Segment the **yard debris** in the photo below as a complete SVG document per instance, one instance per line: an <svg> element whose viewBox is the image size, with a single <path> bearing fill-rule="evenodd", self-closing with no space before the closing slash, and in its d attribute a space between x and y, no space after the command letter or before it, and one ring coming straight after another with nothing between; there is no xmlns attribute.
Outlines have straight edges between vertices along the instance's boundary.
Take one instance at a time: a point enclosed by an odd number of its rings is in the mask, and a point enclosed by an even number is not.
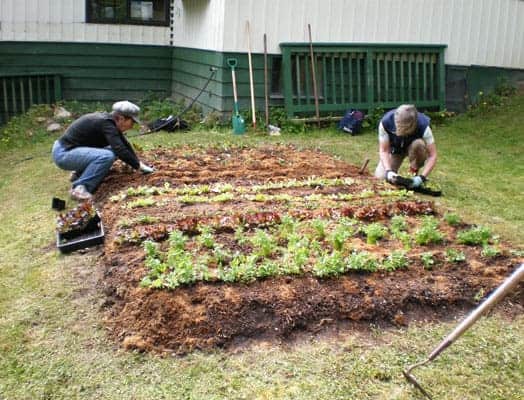
<svg viewBox="0 0 524 400"><path fill-rule="evenodd" d="M54 112L54 118L58 120L61 120L71 118L72 114L64 108L62 107L57 107Z"/></svg>
<svg viewBox="0 0 524 400"><path fill-rule="evenodd" d="M56 132L62 130L62 128L61 124L57 123L51 123L51 124L47 126L47 131L50 132Z"/></svg>

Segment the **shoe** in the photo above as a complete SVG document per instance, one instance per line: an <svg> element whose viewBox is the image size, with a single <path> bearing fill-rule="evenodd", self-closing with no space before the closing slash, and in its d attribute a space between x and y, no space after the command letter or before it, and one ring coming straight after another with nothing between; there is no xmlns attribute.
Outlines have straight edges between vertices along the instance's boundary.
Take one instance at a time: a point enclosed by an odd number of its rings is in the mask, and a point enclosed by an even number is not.
<svg viewBox="0 0 524 400"><path fill-rule="evenodd" d="M72 171L70 175L70 182L73 182L77 180L80 176L77 171Z"/></svg>
<svg viewBox="0 0 524 400"><path fill-rule="evenodd" d="M82 201L91 200L92 198L92 194L88 192L84 185L79 185L71 189L70 194L73 199L78 201Z"/></svg>

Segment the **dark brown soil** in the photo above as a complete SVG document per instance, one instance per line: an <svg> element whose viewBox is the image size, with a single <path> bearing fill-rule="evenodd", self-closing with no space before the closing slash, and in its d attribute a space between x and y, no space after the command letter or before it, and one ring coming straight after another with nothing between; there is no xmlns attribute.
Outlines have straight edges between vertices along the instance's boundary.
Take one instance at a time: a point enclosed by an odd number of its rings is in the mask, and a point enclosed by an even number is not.
<svg viewBox="0 0 524 400"><path fill-rule="evenodd" d="M447 234L442 245L415 246L409 251L410 263L408 269L392 272L350 273L338 278L320 279L311 275L271 278L247 284L211 282L182 287L171 291L140 288L139 283L146 273L144 249L139 242L144 239L164 240L172 229L181 229L189 233L202 221L218 225L222 243L229 243L236 224L240 221L247 225L262 226L264 221L286 213L304 219L317 217L336 218L343 215L366 221L385 221L399 213L406 215L410 224L417 224L417 217L428 214L441 215L430 198L420 196L405 200L395 200L377 195L380 191L392 188L366 174L360 176L358 168L313 150L300 150L286 145L255 148L198 148L158 149L144 155L158 171L146 177L117 164L98 192L96 199L101 208L106 231L103 286L106 294L107 325L114 338L125 348L183 353L195 349L207 349L215 347L234 347L246 340L288 339L303 332L317 332L353 321L406 325L410 316L422 312L442 316L455 307L471 307L482 297L487 295L507 277L523 259L511 255L508 244L501 244L502 254L495 258L483 258L479 246L462 246L454 244L457 229L441 222L440 228ZM366 188L377 194L368 198L337 202L313 209L302 204L287 204L280 202L256 202L239 199L223 203L203 203L187 205L169 200L170 194L154 196L156 204L146 208L124 208L122 202L111 202L110 197L129 187L147 186L163 186L166 182L175 187L186 184L206 184L221 182L244 186L312 176L331 178L352 177L355 183L346 187L317 187L275 190L271 193L283 193L299 196L316 193L359 193ZM368 245L364 238L350 238L353 247L385 256L402 245L387 238L376 245ZM118 223L145 214L158 218L154 224L124 228ZM445 260L445 251L451 245L466 254L466 262L452 263ZM432 270L425 270L420 261L420 253L432 251L437 262ZM133 234L140 239L135 243L121 243L117 239ZM524 306L522 289L515 301Z"/></svg>

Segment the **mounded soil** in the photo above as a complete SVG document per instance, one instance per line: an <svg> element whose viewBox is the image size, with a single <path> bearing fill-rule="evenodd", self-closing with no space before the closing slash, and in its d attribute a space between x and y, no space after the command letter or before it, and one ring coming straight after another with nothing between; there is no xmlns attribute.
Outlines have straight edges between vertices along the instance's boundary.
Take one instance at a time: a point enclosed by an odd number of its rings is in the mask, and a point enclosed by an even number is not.
<svg viewBox="0 0 524 400"><path fill-rule="evenodd" d="M392 215L405 214L412 233L423 215L433 215L441 219L442 213L428 196L416 196L406 199L380 196L379 192L395 188L376 180L367 172L360 174L359 168L318 151L287 146L269 146L254 148L193 148L157 149L142 155L156 168L156 173L146 176L129 170L121 164L116 164L98 192L96 200L102 214L107 237L102 258L104 273L102 285L107 298L105 305L107 326L115 340L125 348L149 351L184 353L195 349L232 348L248 341L287 340L303 333L316 333L330 327L362 323L406 325L412 315L442 317L458 307L472 307L501 283L524 260L513 255L508 244L500 243L500 256L488 258L481 256L481 246L458 245L454 240L458 231L469 227L466 223L453 227L441 220L439 228L446 235L443 244L411 247L408 268L391 272L351 272L336 278L319 278L310 273L300 276L283 276L246 283L203 282L170 290L142 288L139 281L147 274L142 240L151 239L163 243L172 229L179 229L193 235L198 223L214 223L221 245L234 245L233 230L240 220L249 229L270 225L274 218L286 214L305 220L318 217L332 219L348 216L366 223L377 222L387 224ZM169 193L152 196L156 204L141 208L129 208L124 201L110 201L111 197L132 187L169 185L174 188L190 185L225 183L246 187L257 184L307 178L312 176L328 178L352 177L353 184L345 186L320 186L270 190L271 194L289 194L297 198L313 194L356 194L372 190L376 195L312 207L303 202L251 201L238 197L231 201L188 204L175 201ZM381 257L401 248L401 243L391 238L382 239L377 245L366 244L365 237L349 238L351 248L367 251ZM156 217L153 223L123 228L122 221L135 219L144 215ZM465 253L466 261L450 263L444 254L450 246ZM436 263L430 271L423 267L419 254L433 252ZM522 285L515 298L522 308L524 304ZM121 241L132 236L136 241Z"/></svg>

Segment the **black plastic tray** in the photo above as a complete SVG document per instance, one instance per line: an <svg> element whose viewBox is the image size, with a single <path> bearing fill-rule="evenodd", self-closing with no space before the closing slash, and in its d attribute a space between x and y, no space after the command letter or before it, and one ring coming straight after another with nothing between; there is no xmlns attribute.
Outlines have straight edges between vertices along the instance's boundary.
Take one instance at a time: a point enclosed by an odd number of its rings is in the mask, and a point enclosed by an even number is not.
<svg viewBox="0 0 524 400"><path fill-rule="evenodd" d="M77 250L101 244L104 242L105 236L102 221L99 221L98 226L94 229L86 231L79 235L74 238L64 238L62 234L57 232L57 248L63 253L68 253Z"/></svg>

